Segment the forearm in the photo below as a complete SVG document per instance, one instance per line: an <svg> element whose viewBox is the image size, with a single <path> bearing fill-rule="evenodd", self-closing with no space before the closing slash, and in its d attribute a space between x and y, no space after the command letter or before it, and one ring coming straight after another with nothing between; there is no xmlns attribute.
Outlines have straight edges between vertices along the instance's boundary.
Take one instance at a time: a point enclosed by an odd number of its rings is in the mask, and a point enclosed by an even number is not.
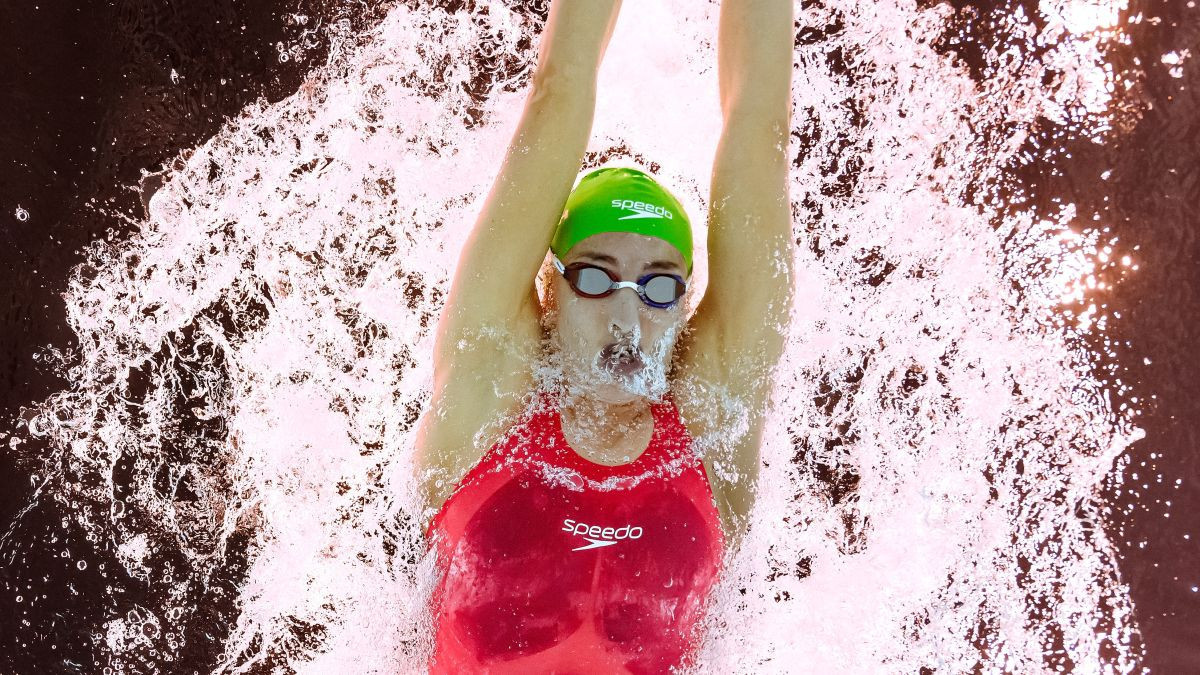
<svg viewBox="0 0 1200 675"><path fill-rule="evenodd" d="M621 5L622 0L553 0L538 50L538 61L534 75L534 88L538 91L568 91L576 87L594 87L599 67L612 34Z"/></svg>
<svg viewBox="0 0 1200 675"><path fill-rule="evenodd" d="M511 326L535 298L534 279L543 262L553 233L578 173L589 140L596 97L596 76L621 0L554 0L541 38L538 65L518 124L483 206L462 251L439 326L435 349L443 369L455 359L460 340L474 341L497 326Z"/></svg>
<svg viewBox="0 0 1200 675"><path fill-rule="evenodd" d="M722 0L718 31L718 66L719 90L723 115L728 122L734 111L746 110L758 115L790 120L791 94L790 90L793 59L794 13L792 0Z"/></svg>

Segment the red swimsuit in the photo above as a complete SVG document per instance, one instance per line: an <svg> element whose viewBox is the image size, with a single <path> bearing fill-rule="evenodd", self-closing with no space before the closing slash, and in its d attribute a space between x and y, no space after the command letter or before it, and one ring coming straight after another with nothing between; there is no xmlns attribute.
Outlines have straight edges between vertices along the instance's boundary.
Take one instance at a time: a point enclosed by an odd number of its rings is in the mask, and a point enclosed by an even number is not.
<svg viewBox="0 0 1200 675"><path fill-rule="evenodd" d="M614 467L584 460L566 443L555 398L543 393L537 404L468 472L430 524L429 535L438 534L440 560L445 564L434 597L437 638L431 673L663 673L682 662L694 643L693 629L721 563L724 541L709 482L671 397L650 405L655 427L648 448L632 462Z"/></svg>

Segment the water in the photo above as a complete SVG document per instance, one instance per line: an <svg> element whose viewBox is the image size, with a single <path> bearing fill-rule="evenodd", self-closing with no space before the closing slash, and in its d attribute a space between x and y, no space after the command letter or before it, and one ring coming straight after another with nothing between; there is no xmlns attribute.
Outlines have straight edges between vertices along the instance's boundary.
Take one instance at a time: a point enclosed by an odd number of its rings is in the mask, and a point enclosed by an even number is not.
<svg viewBox="0 0 1200 675"><path fill-rule="evenodd" d="M1107 522L1143 470L1170 484L1182 477L1130 466L1149 397L1121 379L1126 364L1148 358L1117 336L1124 317L1108 301L1141 273L1143 243L1094 208L1105 189L1074 196L1045 169L1049 158L1119 144L1149 112L1138 90L1157 82L1128 60L1137 9L1077 2L996 8L848 2L798 6L792 149L797 281L790 337L762 450L764 465L750 534L716 592L699 672L1133 672L1144 658L1129 581ZM145 214L99 209L124 234L87 243L63 296L74 341L37 350L44 366L65 376L65 385L26 412L5 440L33 492L0 546L8 568L35 570L36 551L50 551L79 570L78 588L37 578L5 588L25 616L39 597L73 593L92 609L85 655L114 670L416 672L431 646L422 608L434 562L422 556L409 478L414 425L428 399L433 328L460 250L520 112L545 6L473 5L473 10L397 3L362 32L335 21L318 30L330 60L278 103L260 98L180 157L173 172L144 183ZM719 129L714 48L716 4L660 0L626 8L605 61L589 162L624 160L651 168L678 195L702 233L708 175ZM56 513L62 526L37 539L20 534L33 509ZM1184 80L1192 54L1179 48L1159 59L1167 80ZM314 37L305 32L278 50L282 62L305 57ZM1091 186L1114 178L1113 168L1096 166ZM43 639L14 623L20 644ZM701 245L695 258L701 286L707 274ZM22 223L41 214L13 206Z"/></svg>

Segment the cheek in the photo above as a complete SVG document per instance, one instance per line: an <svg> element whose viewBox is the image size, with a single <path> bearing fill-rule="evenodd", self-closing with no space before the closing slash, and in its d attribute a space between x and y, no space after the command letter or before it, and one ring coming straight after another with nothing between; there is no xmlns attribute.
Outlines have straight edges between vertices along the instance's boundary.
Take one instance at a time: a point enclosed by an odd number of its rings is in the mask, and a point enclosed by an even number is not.
<svg viewBox="0 0 1200 675"><path fill-rule="evenodd" d="M589 307L582 299L575 297L564 298L559 295L560 301L558 307L558 329L561 341L564 347L575 350L583 350L591 348L595 343L603 337L601 329L604 325L595 307Z"/></svg>
<svg viewBox="0 0 1200 675"><path fill-rule="evenodd" d="M646 322L644 328L648 342L648 346L659 348L668 348L674 344L683 328L684 318L677 312Z"/></svg>

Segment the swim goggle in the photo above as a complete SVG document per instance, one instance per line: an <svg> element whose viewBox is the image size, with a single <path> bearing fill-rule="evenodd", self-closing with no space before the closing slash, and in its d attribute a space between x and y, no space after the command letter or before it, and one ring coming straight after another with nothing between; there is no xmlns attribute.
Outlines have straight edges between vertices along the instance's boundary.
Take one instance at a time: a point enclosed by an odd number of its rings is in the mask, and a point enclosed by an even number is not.
<svg viewBox="0 0 1200 675"><path fill-rule="evenodd" d="M619 288L633 288L645 304L657 308L669 308L685 293L686 282L677 275L658 272L642 276L635 282L621 281L615 278L604 268L581 262L573 263L566 267L556 256L552 254L554 266L578 295L589 298L597 298L606 297Z"/></svg>

